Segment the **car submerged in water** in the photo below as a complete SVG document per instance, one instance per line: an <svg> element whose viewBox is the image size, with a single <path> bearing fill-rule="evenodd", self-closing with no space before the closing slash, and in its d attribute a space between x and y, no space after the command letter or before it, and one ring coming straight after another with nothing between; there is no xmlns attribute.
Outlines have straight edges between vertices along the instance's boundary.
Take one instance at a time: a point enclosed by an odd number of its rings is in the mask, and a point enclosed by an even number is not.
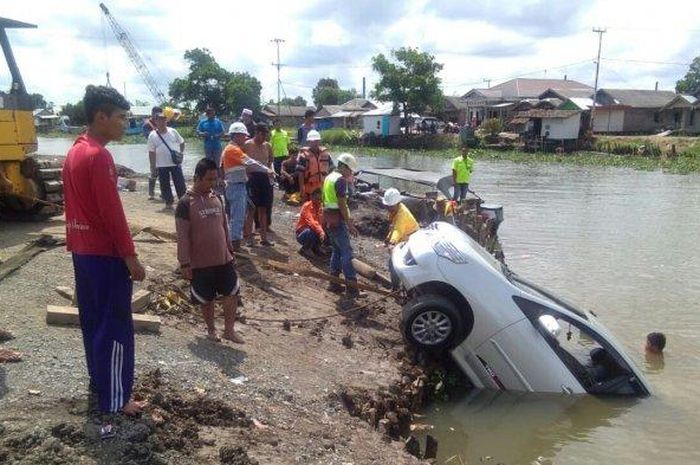
<svg viewBox="0 0 700 465"><path fill-rule="evenodd" d="M406 290L408 298L403 307L401 326L406 340L418 349L430 351L448 351L465 374L477 388L553 393L615 395L644 397L651 393L650 385L619 343L599 321L594 313L581 310L513 273L464 232L448 222L435 222L411 235L408 241L394 248L391 259L392 276Z"/></svg>

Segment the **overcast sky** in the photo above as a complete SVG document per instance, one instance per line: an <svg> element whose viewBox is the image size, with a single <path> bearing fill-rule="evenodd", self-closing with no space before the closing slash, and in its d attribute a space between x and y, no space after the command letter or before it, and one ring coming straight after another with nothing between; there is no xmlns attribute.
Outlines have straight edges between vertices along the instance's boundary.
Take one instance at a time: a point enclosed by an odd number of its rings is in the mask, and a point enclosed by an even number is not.
<svg viewBox="0 0 700 465"><path fill-rule="evenodd" d="M598 36L590 30L596 26L608 27L603 39L600 87L643 88L652 89L658 80L661 89L673 89L676 80L685 74L689 62L700 53L700 0L645 0L472 0L431 1L423 0L313 0L289 2L253 1L104 0L116 19L127 30L164 93L171 79L184 76L188 70L182 56L186 49L207 47L222 66L231 71L247 71L262 82L263 101L276 97L276 50L271 38L284 38L281 51L283 89L288 97L301 95L310 100L312 89L320 77L335 77L342 87L361 89L363 76L367 78L368 93L377 78L371 71L371 56L402 46L413 46L432 53L445 66L441 74L445 95L461 95L475 87L487 87L486 78L494 85L512 77L564 77L593 85ZM38 25L38 29L8 30L28 91L40 93L58 105L79 100L87 83L105 84L105 71L109 70L113 86L126 93L129 100L153 100L104 18L96 0L74 0L59 2L52 0L3 0L0 15ZM3 90L10 84L5 66L0 79Z"/></svg>

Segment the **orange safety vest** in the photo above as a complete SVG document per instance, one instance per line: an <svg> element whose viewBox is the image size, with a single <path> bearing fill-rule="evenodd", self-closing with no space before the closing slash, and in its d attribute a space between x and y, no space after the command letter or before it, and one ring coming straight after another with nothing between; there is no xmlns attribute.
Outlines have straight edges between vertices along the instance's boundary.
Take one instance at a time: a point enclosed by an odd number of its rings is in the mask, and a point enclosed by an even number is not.
<svg viewBox="0 0 700 465"><path fill-rule="evenodd" d="M331 159L330 155L325 147L320 147L319 154L317 155L308 148L310 147L303 147L300 152L308 162L304 177L304 191L306 194L310 194L315 190L321 187L326 177L330 170Z"/></svg>

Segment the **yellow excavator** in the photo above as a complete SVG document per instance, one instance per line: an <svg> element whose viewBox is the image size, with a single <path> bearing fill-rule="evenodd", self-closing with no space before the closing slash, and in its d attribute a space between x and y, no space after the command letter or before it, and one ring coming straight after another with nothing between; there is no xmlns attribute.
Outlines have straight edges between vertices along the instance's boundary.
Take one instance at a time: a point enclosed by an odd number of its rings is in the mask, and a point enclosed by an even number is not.
<svg viewBox="0 0 700 465"><path fill-rule="evenodd" d="M61 179L61 160L36 155L37 145L36 131L33 118L33 107L32 100L26 89L11 48L6 32L7 28L36 28L35 25L0 17L0 45L3 51L11 79L10 89L6 92L0 91L0 218L26 214L47 213L43 210L47 205L63 203L63 187ZM55 208L50 210L54 213L59 212Z"/></svg>

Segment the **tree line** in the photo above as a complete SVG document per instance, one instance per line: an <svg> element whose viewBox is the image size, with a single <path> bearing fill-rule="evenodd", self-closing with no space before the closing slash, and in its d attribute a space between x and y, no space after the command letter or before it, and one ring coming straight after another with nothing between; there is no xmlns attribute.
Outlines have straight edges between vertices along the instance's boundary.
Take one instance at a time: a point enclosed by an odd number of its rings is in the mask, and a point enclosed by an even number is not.
<svg viewBox="0 0 700 465"><path fill-rule="evenodd" d="M174 79L169 86L170 104L184 109L191 114L199 114L209 105L214 106L220 114L239 114L244 107L257 112L262 108L261 95L262 86L259 80L247 72L229 71L220 65L207 48L195 48L184 52L184 59L190 69L185 76ZM433 55L410 46L392 50L388 57L381 53L372 57L372 68L379 78L370 93L370 97L381 102L392 102L397 109L402 108L407 113L421 113L428 109L437 114L442 110L444 101L439 74L443 67L442 63L437 63ZM317 108L324 105L339 105L360 95L355 88L342 89L335 78L326 77L318 80L312 92L313 103ZM685 76L676 83L676 92L700 96L700 57L696 57ZM71 119L72 124L86 124L81 102L65 105L62 112ZM279 101L279 105L307 106L307 100L300 96L291 98L286 96ZM31 94L37 108L46 108L53 103L45 101L41 94ZM276 101L270 99L266 104L277 105Z"/></svg>

